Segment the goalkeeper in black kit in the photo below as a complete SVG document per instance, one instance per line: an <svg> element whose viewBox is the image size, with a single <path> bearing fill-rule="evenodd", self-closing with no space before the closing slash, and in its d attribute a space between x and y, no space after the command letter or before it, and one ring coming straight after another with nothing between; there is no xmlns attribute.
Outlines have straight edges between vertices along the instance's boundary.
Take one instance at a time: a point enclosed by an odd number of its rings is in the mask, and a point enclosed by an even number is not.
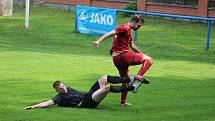
<svg viewBox="0 0 215 121"><path fill-rule="evenodd" d="M143 82L137 81L135 81L134 77L120 78L122 77L114 76L104 75L97 81L93 85L88 92L84 92L78 91L70 87L65 86L61 81L55 81L53 84L54 89L55 89L58 94L51 99L47 101L43 102L30 106L29 106L24 109L28 109L41 108L48 107L48 106L56 104L63 107L71 107L90 108L96 108L99 104L105 97L109 92L118 93L122 92L129 91L137 92L138 89L142 83L146 83L147 85L148 81L146 80L141 81ZM126 86L117 86L109 85L109 83L113 84L124 83L129 83L129 86L125 87Z"/></svg>

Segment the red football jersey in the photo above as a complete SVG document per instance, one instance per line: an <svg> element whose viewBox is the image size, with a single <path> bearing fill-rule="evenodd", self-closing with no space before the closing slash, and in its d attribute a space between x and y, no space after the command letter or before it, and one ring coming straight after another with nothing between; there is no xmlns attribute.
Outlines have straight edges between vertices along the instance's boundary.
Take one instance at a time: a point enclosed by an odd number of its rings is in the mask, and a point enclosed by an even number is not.
<svg viewBox="0 0 215 121"><path fill-rule="evenodd" d="M132 40L131 33L131 29L129 25L129 23L127 23L119 26L115 29L116 33L114 37L112 47L110 51L111 53L114 52L120 52L129 51L129 44L130 44Z"/></svg>

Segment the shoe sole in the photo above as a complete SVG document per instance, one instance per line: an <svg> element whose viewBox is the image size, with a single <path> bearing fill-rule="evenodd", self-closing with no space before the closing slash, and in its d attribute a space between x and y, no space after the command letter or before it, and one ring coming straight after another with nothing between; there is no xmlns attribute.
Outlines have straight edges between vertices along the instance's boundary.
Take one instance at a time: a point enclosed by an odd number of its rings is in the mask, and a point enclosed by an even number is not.
<svg viewBox="0 0 215 121"><path fill-rule="evenodd" d="M142 82L141 82L136 86L138 87L131 92L136 93L137 93L140 86L141 86Z"/></svg>

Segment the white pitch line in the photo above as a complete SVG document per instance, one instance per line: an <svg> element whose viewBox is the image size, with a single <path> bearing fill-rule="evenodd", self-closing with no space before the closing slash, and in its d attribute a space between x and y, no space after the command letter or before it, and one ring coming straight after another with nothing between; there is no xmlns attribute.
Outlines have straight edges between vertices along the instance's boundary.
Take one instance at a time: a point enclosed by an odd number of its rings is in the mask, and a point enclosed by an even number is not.
<svg viewBox="0 0 215 121"><path fill-rule="evenodd" d="M63 54L65 53L53 51L50 51L39 49L26 48L16 47L18 48L27 50L31 50L39 52L46 52L56 54ZM0 43L0 46L9 47L14 47L14 46Z"/></svg>
<svg viewBox="0 0 215 121"><path fill-rule="evenodd" d="M32 50L38 52L45 52L55 54L63 54L65 53L53 51L50 51L39 49L26 48L23 48L27 50Z"/></svg>
<svg viewBox="0 0 215 121"><path fill-rule="evenodd" d="M111 60L113 59L109 58L111 59L101 59L97 58L95 59L94 56L84 56L78 55L68 54L71 56L76 57L80 57L88 59L92 59L97 61L109 62L113 62ZM19 47L15 47L18 48L27 50L31 50L37 52L44 52L54 54L66 54L66 53L54 51L50 51L39 49L25 48ZM15 46L0 43L0 46L9 47L13 47Z"/></svg>
<svg viewBox="0 0 215 121"><path fill-rule="evenodd" d="M11 45L3 44L0 43L0 46L11 47L13 47Z"/></svg>

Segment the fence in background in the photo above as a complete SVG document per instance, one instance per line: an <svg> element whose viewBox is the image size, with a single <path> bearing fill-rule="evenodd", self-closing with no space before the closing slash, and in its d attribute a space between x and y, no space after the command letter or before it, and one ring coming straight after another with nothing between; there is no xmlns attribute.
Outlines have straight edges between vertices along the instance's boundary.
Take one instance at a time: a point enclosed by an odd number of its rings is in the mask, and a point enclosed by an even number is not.
<svg viewBox="0 0 215 121"><path fill-rule="evenodd" d="M116 12L124 13L137 14L141 14L153 16L168 17L172 18L185 19L195 20L202 21L207 21L207 35L206 39L205 50L209 50L210 45L210 41L211 27L211 22L214 21L215 21L215 18L207 18L201 17L185 16L180 15L166 14L154 13L150 12L136 11L125 10L121 10L117 9ZM135 32L134 35L134 40L137 40L137 32ZM74 30L76 31L77 29L77 23L75 22Z"/></svg>

